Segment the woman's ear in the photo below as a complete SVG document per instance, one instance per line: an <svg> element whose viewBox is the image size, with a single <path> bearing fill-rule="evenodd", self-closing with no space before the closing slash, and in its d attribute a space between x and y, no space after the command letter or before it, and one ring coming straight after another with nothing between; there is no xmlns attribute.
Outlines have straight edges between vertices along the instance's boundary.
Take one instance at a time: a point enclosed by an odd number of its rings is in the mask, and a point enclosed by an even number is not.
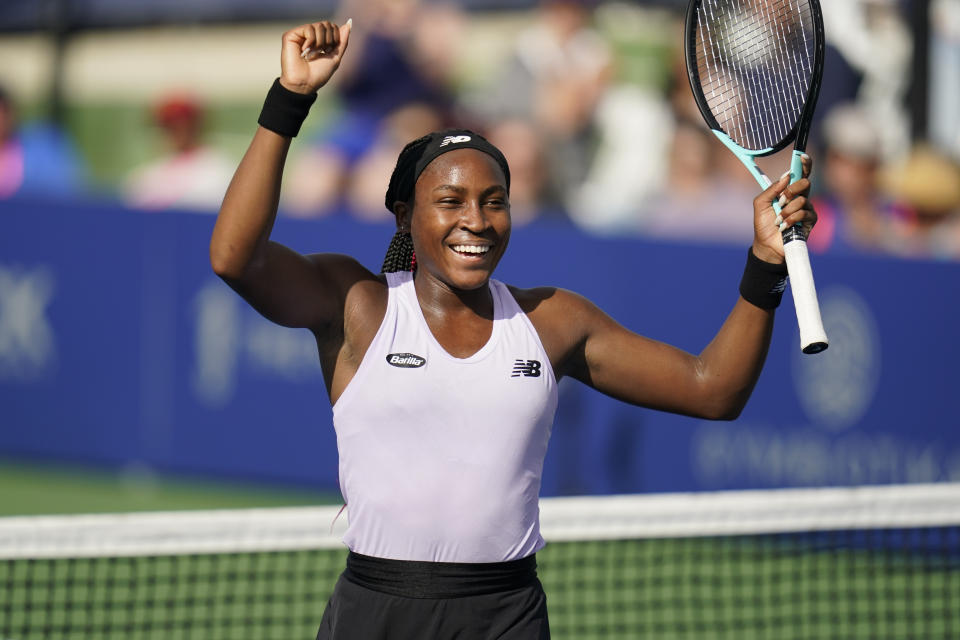
<svg viewBox="0 0 960 640"><path fill-rule="evenodd" d="M409 232L410 228L411 207L407 203L400 201L396 201L393 206L393 211L395 215L397 227L398 231L404 231Z"/></svg>

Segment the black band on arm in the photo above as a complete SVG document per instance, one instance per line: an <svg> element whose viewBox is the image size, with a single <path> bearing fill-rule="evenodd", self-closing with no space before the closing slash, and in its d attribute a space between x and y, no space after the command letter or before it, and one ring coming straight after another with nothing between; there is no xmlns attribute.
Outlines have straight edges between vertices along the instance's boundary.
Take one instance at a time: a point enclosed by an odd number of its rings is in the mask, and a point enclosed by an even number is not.
<svg viewBox="0 0 960 640"><path fill-rule="evenodd" d="M773 309L779 306L786 286L787 276L787 269L786 264L775 264L766 262L759 259L753 254L752 249L748 249L748 256L744 271L739 288L740 294L747 302L764 309Z"/></svg>
<svg viewBox="0 0 960 640"><path fill-rule="evenodd" d="M280 135L292 138L298 134L311 106L317 98L317 94L301 94L286 89L277 78L271 87L266 98L258 121L259 125Z"/></svg>

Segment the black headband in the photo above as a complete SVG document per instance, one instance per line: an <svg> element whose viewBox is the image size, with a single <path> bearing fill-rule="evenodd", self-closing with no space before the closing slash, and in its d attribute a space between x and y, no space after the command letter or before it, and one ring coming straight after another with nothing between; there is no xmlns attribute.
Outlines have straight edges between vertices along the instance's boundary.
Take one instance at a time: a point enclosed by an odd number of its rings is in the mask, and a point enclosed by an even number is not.
<svg viewBox="0 0 960 640"><path fill-rule="evenodd" d="M412 196L416 182L423 170L437 157L447 152L465 148L472 148L486 153L496 161L503 171L508 193L510 186L510 172L506 159L500 150L480 135L472 131L464 129L450 129L429 134L407 145L400 154L385 197L385 205L393 214L393 206L396 201L408 202Z"/></svg>

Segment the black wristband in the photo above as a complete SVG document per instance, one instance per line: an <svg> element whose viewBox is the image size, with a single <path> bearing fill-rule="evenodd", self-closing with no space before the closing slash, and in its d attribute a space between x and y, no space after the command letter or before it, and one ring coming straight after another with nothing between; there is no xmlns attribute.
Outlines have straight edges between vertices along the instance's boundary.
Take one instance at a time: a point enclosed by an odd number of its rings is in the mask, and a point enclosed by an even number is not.
<svg viewBox="0 0 960 640"><path fill-rule="evenodd" d="M779 306L786 286L787 276L787 268L785 264L775 264L762 261L753 254L752 249L748 249L748 256L744 271L739 288L740 294L747 302L764 309L773 309Z"/></svg>
<svg viewBox="0 0 960 640"><path fill-rule="evenodd" d="M302 94L285 89L278 77L271 87L265 100L258 122L260 126L286 137L296 137L312 105L317 98L317 94Z"/></svg>

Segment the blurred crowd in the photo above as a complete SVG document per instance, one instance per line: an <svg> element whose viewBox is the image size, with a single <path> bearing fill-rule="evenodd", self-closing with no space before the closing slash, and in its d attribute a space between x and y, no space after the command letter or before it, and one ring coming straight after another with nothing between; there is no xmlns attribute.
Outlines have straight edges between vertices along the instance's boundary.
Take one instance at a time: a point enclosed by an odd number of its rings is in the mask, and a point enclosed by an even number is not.
<svg viewBox="0 0 960 640"><path fill-rule="evenodd" d="M624 51L609 35L617 19L618 4L596 0L541 0L505 50L490 56L491 72L480 79L462 77L456 63L463 58L470 16L458 4L410 0L347 0L339 12L356 23L348 55L328 92L332 107L295 145L287 167L281 214L308 219L339 215L388 222L382 196L399 150L408 140L446 126L469 127L482 133L505 152L513 174L511 202L515 225L546 218L579 226L592 233L644 235L697 242L747 243L751 236L751 201L759 189L740 163L706 130L688 87L681 45L682 15L671 16L676 50L660 59L663 81L639 83L625 71ZM823 4L829 57L809 150L816 162L814 192L820 222L810 241L811 250L960 259L960 130L955 116L960 104L960 1L933 0L930 137L917 141L911 134L908 109L913 41L903 3L893 0L831 0ZM163 95L147 114L161 144L150 161L132 169L112 195L134 209L216 211L239 158L209 142L205 103L194 95L180 92ZM41 122L21 123L13 96L0 88L0 199L37 194L84 198L93 192L82 155L61 129ZM789 150L762 160L762 169L778 177L789 164Z"/></svg>

